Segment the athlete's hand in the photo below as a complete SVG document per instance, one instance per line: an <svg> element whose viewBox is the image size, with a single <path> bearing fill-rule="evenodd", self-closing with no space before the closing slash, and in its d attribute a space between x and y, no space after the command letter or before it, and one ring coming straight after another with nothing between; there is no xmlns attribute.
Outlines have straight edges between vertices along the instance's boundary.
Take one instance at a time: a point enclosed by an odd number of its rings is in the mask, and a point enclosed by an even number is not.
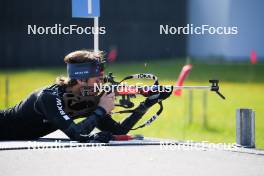
<svg viewBox="0 0 264 176"><path fill-rule="evenodd" d="M112 113L111 112L114 108L114 104L115 94L113 93L108 94L104 93L101 97L98 105L99 106L103 108L104 108L107 113L108 114Z"/></svg>
<svg viewBox="0 0 264 176"><path fill-rule="evenodd" d="M111 139L112 141L113 137L112 133L105 131L103 131L92 135L90 138L92 138L87 142L94 143L108 143Z"/></svg>

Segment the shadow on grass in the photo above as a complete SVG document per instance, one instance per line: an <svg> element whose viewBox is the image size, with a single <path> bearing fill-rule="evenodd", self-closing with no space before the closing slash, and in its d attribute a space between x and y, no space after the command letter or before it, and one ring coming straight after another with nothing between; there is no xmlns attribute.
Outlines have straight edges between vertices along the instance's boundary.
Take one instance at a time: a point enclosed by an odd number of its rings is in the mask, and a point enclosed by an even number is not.
<svg viewBox="0 0 264 176"><path fill-rule="evenodd" d="M184 127L188 130L195 131L205 132L214 133L222 133L223 131L221 129L208 125L203 126L199 124L190 124Z"/></svg>
<svg viewBox="0 0 264 176"><path fill-rule="evenodd" d="M203 127L204 130L208 132L215 133L221 133L222 131L221 130L214 127L213 127L206 125L208 126Z"/></svg>

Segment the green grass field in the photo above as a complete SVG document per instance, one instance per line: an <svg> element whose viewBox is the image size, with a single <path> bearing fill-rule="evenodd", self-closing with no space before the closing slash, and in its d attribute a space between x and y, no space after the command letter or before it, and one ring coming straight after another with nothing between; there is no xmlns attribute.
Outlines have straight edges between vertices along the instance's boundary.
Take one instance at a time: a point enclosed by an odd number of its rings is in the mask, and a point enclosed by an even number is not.
<svg viewBox="0 0 264 176"><path fill-rule="evenodd" d="M194 62L192 70L185 84L186 85L208 85L208 79L216 78L220 80L221 92L228 98L224 101L214 93L208 91L207 122L207 127L203 127L202 97L205 91L201 90L193 90L193 116L191 125L188 122L188 99L189 91L185 90L181 97L171 96L168 100L164 101L164 111L160 117L152 125L133 132L135 134L143 134L146 136L170 138L181 140L203 141L225 143L235 143L235 112L237 108L251 108L255 110L256 114L256 144L258 148L264 148L264 93L264 64L251 65L246 63L221 63L207 64ZM48 69L4 70L0 71L0 108L4 110L5 106L4 101L5 97L4 92L4 84L6 76L8 75L10 82L9 106L13 106L28 95L33 90L46 85L52 84L58 75L65 75L65 68L50 68ZM134 73L155 73L159 78L161 84L175 84L178 75L184 63L173 60L154 61L123 63L112 64L107 67L107 71L113 72L119 80L125 76ZM147 119L156 109L154 106L149 113L143 118L141 122ZM119 115L113 117L118 120L123 118ZM137 101L138 103L144 99L140 98Z"/></svg>

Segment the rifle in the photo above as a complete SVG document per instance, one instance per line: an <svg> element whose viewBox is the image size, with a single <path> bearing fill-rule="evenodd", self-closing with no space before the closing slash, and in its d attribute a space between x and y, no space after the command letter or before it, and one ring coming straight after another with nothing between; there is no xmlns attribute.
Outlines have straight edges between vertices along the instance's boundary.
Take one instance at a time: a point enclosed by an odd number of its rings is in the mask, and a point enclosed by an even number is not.
<svg viewBox="0 0 264 176"><path fill-rule="evenodd" d="M115 105L115 106L124 108L126 110L117 111L113 113L120 113L118 114L127 113L133 113L136 109L132 109L135 105L132 100L138 96L136 95L141 95L147 98L159 94L158 90L171 91L179 89L205 89L214 92L223 99L225 99L224 95L219 92L219 80L209 80L210 86L165 86L159 85L158 77L152 74L146 73L135 74L127 76L120 81L116 81L113 73L109 73L108 75L103 78L103 82L110 84L108 87L112 87L107 92L114 92L116 97L120 97ZM81 115L87 116L96 108L99 102L100 98L104 91L99 91L96 96L82 96L71 93L64 93L63 97L65 104L65 110L70 116L75 117ZM154 81L152 86L129 86L121 84L125 81L132 79L150 79ZM163 110L162 100L158 101L159 107L158 111L153 115L146 121L141 125L131 130L135 130L144 127L151 124L155 120L156 120ZM91 91L91 87L86 90ZM92 89L95 90L95 88Z"/></svg>

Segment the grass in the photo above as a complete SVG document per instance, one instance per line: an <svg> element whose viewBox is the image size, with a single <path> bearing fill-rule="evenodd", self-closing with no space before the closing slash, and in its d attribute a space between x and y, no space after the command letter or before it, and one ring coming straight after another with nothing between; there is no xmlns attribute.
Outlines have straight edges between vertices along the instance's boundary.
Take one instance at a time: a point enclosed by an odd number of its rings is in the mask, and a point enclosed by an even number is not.
<svg viewBox="0 0 264 176"><path fill-rule="evenodd" d="M192 71L186 82L186 85L208 85L208 80L212 78L218 78L220 81L221 91L227 98L225 101L212 92L208 92L207 107L207 126L203 126L203 118L202 97L205 91L199 90L193 91L193 109L192 124L188 123L189 118L188 114L189 110L189 91L184 91L181 97L172 96L164 102L164 111L160 117L150 126L144 128L131 133L137 134L141 133L147 136L170 138L181 140L186 140L235 143L235 112L237 108L251 108L255 110L256 114L256 145L260 148L264 148L264 110L263 106L264 102L264 76L264 64L251 65L246 63L219 63L207 64L198 62L194 62ZM4 101L4 86L5 78L8 74L10 81L9 106L13 106L28 95L32 91L40 87L54 83L55 77L61 74L65 74L65 68L49 68L47 69L38 69L8 70L0 71L0 109L5 108ZM138 73L154 73L159 76L160 84L174 84L184 63L180 61L170 60L162 61L148 61L125 63L116 63L108 66L107 71L112 71L116 75L118 80L129 74ZM154 106L140 122L141 123L152 115L157 110ZM124 116L118 115L113 117L118 120ZM144 99L140 98L136 102L138 103Z"/></svg>

